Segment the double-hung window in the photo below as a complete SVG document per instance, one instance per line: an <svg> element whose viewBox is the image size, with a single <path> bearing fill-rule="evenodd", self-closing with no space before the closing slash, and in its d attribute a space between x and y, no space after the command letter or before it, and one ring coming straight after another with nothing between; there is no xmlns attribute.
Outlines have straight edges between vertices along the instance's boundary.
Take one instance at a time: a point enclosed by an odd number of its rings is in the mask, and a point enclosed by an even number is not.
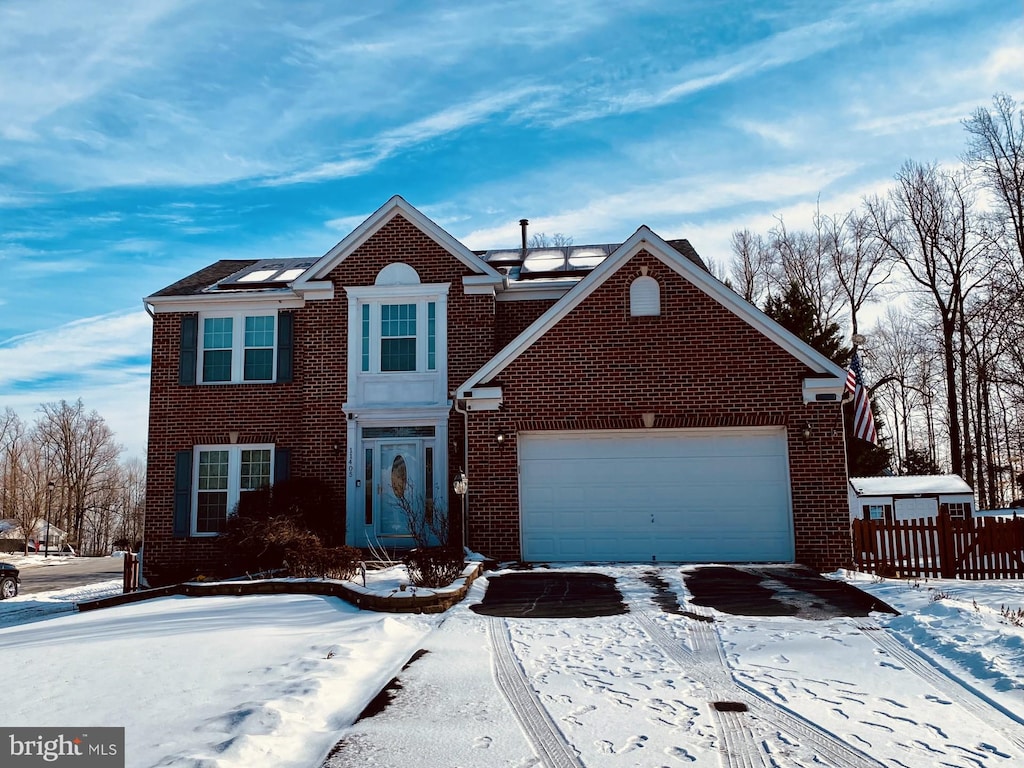
<svg viewBox="0 0 1024 768"><path fill-rule="evenodd" d="M192 535L213 535L223 531L229 515L233 514L243 494L268 486L272 483L273 445L233 445L223 446L196 447L194 458L195 496L193 502Z"/></svg>
<svg viewBox="0 0 1024 768"><path fill-rule="evenodd" d="M275 372L275 334L276 318L274 314L254 314L239 313L227 315L207 316L202 318L200 330L200 360L201 382L206 383L273 381Z"/></svg>
<svg viewBox="0 0 1024 768"><path fill-rule="evenodd" d="M360 304L359 314L360 340L360 370L365 373L435 372L438 365L438 309L436 300L416 300L388 301L369 301Z"/></svg>

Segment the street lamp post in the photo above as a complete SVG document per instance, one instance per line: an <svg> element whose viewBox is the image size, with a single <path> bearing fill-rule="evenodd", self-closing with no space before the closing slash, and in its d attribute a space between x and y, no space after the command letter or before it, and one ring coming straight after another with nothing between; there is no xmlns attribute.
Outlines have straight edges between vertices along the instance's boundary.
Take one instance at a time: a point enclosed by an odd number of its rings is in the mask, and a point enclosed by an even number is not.
<svg viewBox="0 0 1024 768"><path fill-rule="evenodd" d="M49 551L50 521L52 492L56 483L52 480L47 483L47 496L46 519L45 542L45 552L44 557L49 557Z"/></svg>

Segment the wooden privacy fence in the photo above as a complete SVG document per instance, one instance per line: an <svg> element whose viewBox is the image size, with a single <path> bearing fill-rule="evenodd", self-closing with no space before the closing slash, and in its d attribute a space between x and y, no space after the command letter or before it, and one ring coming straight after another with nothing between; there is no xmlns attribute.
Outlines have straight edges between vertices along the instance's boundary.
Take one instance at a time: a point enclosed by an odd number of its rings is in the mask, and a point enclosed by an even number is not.
<svg viewBox="0 0 1024 768"><path fill-rule="evenodd" d="M937 517L912 520L854 520L852 530L854 559L858 569L883 576L979 579L1024 578L1024 517L1011 519L985 518L954 520L946 513L940 513Z"/></svg>

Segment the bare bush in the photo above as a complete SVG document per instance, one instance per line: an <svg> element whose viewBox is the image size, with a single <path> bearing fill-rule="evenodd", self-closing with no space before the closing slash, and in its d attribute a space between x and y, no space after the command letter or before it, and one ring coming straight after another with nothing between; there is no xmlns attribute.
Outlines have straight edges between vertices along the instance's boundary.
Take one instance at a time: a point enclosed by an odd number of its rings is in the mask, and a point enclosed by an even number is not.
<svg viewBox="0 0 1024 768"><path fill-rule="evenodd" d="M418 587L437 588L448 586L460 576L465 566L464 557L461 549L449 547L431 547L411 550L403 560L412 583Z"/></svg>
<svg viewBox="0 0 1024 768"><path fill-rule="evenodd" d="M361 559L361 550L347 546L325 548L317 544L296 549L288 549L285 558L285 566L290 575L301 578L325 578L343 580L352 578L358 569Z"/></svg>

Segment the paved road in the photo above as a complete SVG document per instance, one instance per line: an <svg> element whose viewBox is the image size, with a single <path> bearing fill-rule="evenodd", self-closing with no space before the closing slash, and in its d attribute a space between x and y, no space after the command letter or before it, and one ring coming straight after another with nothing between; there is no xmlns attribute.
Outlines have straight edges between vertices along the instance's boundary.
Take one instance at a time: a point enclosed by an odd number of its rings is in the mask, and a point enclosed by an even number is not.
<svg viewBox="0 0 1024 768"><path fill-rule="evenodd" d="M121 577L123 573L123 562L122 558L104 557L79 557L69 561L22 568L20 575L21 580L19 595L31 594L53 590L82 586ZM17 565L16 561L8 560Z"/></svg>

